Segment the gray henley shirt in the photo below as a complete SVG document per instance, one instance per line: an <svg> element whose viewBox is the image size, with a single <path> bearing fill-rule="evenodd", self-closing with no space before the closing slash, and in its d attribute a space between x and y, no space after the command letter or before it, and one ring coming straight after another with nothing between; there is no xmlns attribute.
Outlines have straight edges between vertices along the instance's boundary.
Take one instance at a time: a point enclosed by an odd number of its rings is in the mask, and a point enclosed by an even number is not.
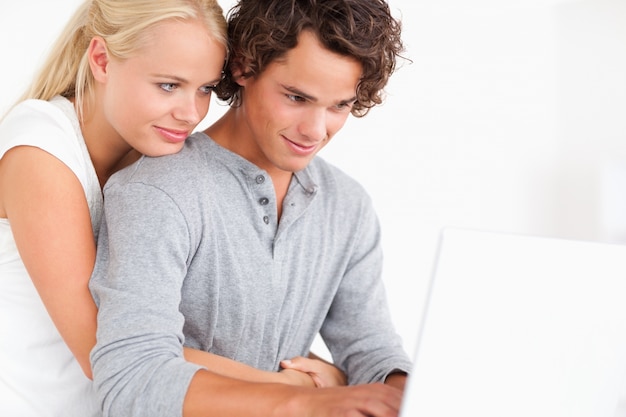
<svg viewBox="0 0 626 417"><path fill-rule="evenodd" d="M369 197L359 184L317 156L305 170L294 174L278 222L274 190L269 174L241 157L221 147L201 132L188 139L181 153L164 157L144 159L113 176L104 189L105 211L100 233L97 260L90 287L99 308L97 342L91 356L95 383L105 416L180 416L187 387L199 366L184 361L182 350L183 345L215 353L264 370L278 371L280 360L307 355L316 334L320 333L337 365L347 373L350 384L381 381L393 370L409 371L410 361L391 322L381 275L382 259L379 224Z"/></svg>

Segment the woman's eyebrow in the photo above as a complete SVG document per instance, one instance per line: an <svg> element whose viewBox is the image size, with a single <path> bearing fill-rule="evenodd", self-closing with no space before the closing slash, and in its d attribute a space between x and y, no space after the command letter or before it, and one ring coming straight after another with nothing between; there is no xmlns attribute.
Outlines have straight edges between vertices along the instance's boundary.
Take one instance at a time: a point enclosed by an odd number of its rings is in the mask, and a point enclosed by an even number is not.
<svg viewBox="0 0 626 417"><path fill-rule="evenodd" d="M156 78L164 78L169 79L173 81L175 81L181 84L189 84L189 80L185 78L178 76L175 75L163 74L156 73L151 75ZM205 83L207 85L213 85L218 83L222 80L222 76L219 77L213 80L211 80Z"/></svg>

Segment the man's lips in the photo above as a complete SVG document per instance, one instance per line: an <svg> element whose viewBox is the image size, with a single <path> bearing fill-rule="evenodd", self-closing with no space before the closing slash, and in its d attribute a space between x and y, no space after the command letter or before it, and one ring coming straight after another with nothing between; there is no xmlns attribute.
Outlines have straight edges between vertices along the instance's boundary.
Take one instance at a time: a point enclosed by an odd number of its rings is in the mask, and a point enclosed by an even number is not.
<svg viewBox="0 0 626 417"><path fill-rule="evenodd" d="M295 142L285 137L284 138L285 140L288 145L292 150L294 153L305 156L310 154L316 150L317 148L317 144L309 145L303 145Z"/></svg>

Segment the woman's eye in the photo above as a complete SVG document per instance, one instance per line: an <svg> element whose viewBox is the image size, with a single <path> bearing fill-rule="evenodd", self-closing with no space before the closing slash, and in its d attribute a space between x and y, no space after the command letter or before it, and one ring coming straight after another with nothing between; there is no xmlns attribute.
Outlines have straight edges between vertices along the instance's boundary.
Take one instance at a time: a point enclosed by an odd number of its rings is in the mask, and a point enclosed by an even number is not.
<svg viewBox="0 0 626 417"><path fill-rule="evenodd" d="M161 83L159 85L161 89L167 92L172 92L177 86L176 84L172 83Z"/></svg>
<svg viewBox="0 0 626 417"><path fill-rule="evenodd" d="M208 86L201 87L200 90L205 94L211 94L211 92L215 90L217 86L215 85L206 85Z"/></svg>

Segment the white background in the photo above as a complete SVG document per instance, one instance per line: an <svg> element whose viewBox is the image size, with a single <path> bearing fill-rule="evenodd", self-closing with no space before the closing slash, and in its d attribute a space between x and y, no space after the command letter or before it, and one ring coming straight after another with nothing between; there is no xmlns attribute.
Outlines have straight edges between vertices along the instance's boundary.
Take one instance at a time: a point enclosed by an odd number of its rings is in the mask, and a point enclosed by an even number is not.
<svg viewBox="0 0 626 417"><path fill-rule="evenodd" d="M393 318L409 352L413 350L440 227L456 226L579 239L626 243L626 2L622 0L389 0L395 15L402 18L408 59L391 79L386 103L362 119L352 119L321 154L361 181L374 198L383 228L386 263L384 271ZM0 112L4 113L23 90L54 39L80 0L0 0L0 53L3 88L0 97ZM225 108L216 102L202 128L224 112ZM223 8L229 8L234 1L222 1Z"/></svg>

